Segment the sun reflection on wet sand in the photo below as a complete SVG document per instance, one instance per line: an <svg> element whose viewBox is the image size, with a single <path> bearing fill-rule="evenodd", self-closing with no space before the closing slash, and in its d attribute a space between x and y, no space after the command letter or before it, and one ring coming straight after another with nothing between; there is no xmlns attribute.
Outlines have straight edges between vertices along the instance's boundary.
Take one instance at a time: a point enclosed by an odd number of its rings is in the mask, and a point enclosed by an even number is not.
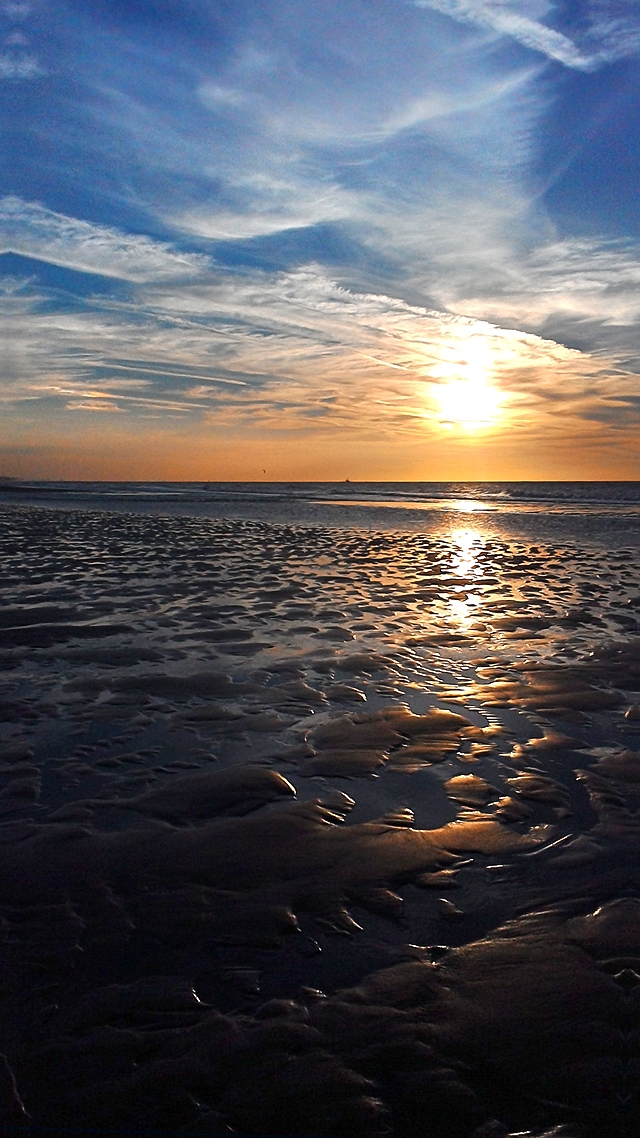
<svg viewBox="0 0 640 1138"><path fill-rule="evenodd" d="M460 576L469 576L482 577L483 571L478 562L478 554L484 547L485 542L481 533L474 529L466 528L453 531L451 536L455 545L453 571Z"/></svg>
<svg viewBox="0 0 640 1138"><path fill-rule="evenodd" d="M451 620L458 625L468 625L477 615L477 610L481 603L481 594L466 590L471 585L471 590L481 585L484 572L478 556L484 549L486 539L477 529L465 528L452 530L450 535L452 546L452 573L461 579L460 584L468 587L461 593L452 593L449 602L449 612Z"/></svg>
<svg viewBox="0 0 640 1138"><path fill-rule="evenodd" d="M368 498L347 498L343 499L333 499L328 503L323 499L317 499L317 504L329 504L334 507L387 508L408 510L439 511L451 510L464 513L473 513L492 512L496 511L497 507L487 502L476 499L434 498L419 498L405 499L395 498L383 500L375 500Z"/></svg>
<svg viewBox="0 0 640 1138"><path fill-rule="evenodd" d="M487 512L496 508L484 502L476 499L463 499L453 501L448 503L449 507L463 513L470 513Z"/></svg>

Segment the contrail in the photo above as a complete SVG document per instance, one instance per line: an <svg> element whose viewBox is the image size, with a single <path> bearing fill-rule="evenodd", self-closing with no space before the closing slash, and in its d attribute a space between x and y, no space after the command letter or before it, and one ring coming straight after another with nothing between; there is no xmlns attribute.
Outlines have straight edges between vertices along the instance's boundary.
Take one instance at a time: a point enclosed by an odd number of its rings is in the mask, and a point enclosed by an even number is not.
<svg viewBox="0 0 640 1138"><path fill-rule="evenodd" d="M382 360L372 356L365 353L359 352L359 354L363 357L388 367L400 370L410 371L413 370L402 365L399 365Z"/></svg>
<svg viewBox="0 0 640 1138"><path fill-rule="evenodd" d="M109 368L115 370L127 370L135 372L145 372L157 375L163 375L173 377L188 378L206 381L219 382L234 385L247 386L246 381L219 377L205 376L188 373L180 373L158 369L152 366L144 367L136 367L129 365L110 363L89 362L88 366L104 368Z"/></svg>

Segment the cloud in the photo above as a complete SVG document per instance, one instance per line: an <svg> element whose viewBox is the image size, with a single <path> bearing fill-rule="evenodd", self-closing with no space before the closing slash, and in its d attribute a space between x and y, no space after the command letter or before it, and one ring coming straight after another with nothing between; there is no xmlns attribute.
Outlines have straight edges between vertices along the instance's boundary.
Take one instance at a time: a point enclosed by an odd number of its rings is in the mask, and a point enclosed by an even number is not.
<svg viewBox="0 0 640 1138"><path fill-rule="evenodd" d="M456 303L472 316L481 314L503 321L513 321L522 326L540 329L554 326L556 335L570 343L578 340L586 350L595 351L605 349L619 358L638 344L640 317L640 249L629 241L586 238L563 238L524 252L519 262L512 261L510 274L496 287L495 280L490 295L484 290L478 294L457 292Z"/></svg>
<svg viewBox="0 0 640 1138"><path fill-rule="evenodd" d="M185 417L196 426L247 438L261 431L310 435L356 432L372 438L416 440L440 428L439 389L445 384L477 379L499 392L503 415L496 428L517 437L570 428L575 433L602 413L622 428L636 412L628 402L611 403L611 397L633 392L638 377L613 361L512 326L417 305L390 294L354 291L339 284L318 264L287 272L246 271L223 274L213 270L188 279L160 277L135 284L131 299L114 302L89 296L68 306L44 288L26 283L21 291L13 281L3 319L4 379L1 396L4 406L27 407L34 418L58 419L69 412L118 411L121 417L142 421L160 415Z"/></svg>
<svg viewBox="0 0 640 1138"><path fill-rule="evenodd" d="M549 58L562 63L566 66L589 71L594 65L594 61L583 55L568 37L529 17L513 10L505 3L476 0L414 0L416 6L435 10L459 20L468 21L491 29L499 35L509 36L528 48L541 52Z"/></svg>
<svg viewBox="0 0 640 1138"><path fill-rule="evenodd" d="M156 241L144 235L126 234L111 227L93 224L55 212L38 203L27 202L15 196L0 198L0 253L12 252L76 269L130 281L196 276L209 266L208 258L197 254L179 253L168 244Z"/></svg>
<svg viewBox="0 0 640 1138"><path fill-rule="evenodd" d="M240 90L231 87L209 82L202 84L199 90L199 97L204 104L215 110L227 108L232 108L241 107L247 103L247 96Z"/></svg>
<svg viewBox="0 0 640 1138"><path fill-rule="evenodd" d="M35 56L22 52L5 52L0 55L0 79L8 79L25 80L38 78L45 73Z"/></svg>
<svg viewBox="0 0 640 1138"><path fill-rule="evenodd" d="M236 212L199 207L173 217L173 222L181 231L216 240L242 240L349 218L358 210L353 197L336 186L324 187L320 192L315 188L283 182L260 175L239 180L234 187L238 196L244 199L244 210Z"/></svg>
<svg viewBox="0 0 640 1138"><path fill-rule="evenodd" d="M5 307L6 343L13 345L7 374L24 377L16 386L5 385L5 398L48 399L37 378L51 374L50 395L65 375L78 387L77 395L86 400L87 382L97 382L102 394L136 414L149 410L149 399L169 398L172 410L191 415L216 407L235 417L257 413L250 400L259 391L260 420L276 422L276 391L296 390L295 406L314 406L315 392L333 401L333 421L354 421L347 405L358 383L366 400L370 381L378 397L385 399L392 375L407 376L408 387L396 386L388 406L416 397L421 416L430 415L424 384L441 382L437 367L454 368L463 359L470 328L490 347L492 382L511 393L513 410L519 398L543 397L551 379L570 403L588 376L597 375L597 390L613 390L637 370L626 361L638 349L640 256L631 243L568 239L521 251L515 240L505 241L498 206L493 228L482 201L467 216L455 201L442 208L435 203L418 219L415 213L395 233L396 246L412 247L416 292L439 291L443 307L430 309L393 294L341 287L321 266L306 266L290 272L222 271L209 259L145 237L134 237L13 201L12 216L35 218L30 250L47 253L54 234L56 256L70 264L87 261L95 248L100 262L134 283L130 301L86 296L81 309L66 310L37 284L8 280ZM122 387L123 377L153 389L136 403ZM379 227L394 222L380 210ZM614 378L602 375L608 360ZM428 278L425 269L424 251L428 250ZM199 383L197 398L187 395Z"/></svg>
<svg viewBox="0 0 640 1138"><path fill-rule="evenodd" d="M213 79L198 85L198 97L216 117L211 120L212 150L209 167L216 177L215 188L195 204L160 212L179 243L184 237L243 243L269 238L270 246L237 249L237 260L267 262L272 249L274 266L285 264L292 233L329 225L351 251L350 281L365 290L375 287L396 290L410 299L432 300L439 306L455 305L456 295L473 295L468 283L475 275L486 282L510 272L534 230L551 239L551 227L533 202L528 170L536 155L536 130L550 98L537 82L542 66L489 59L477 29L463 38L455 24L448 32L411 9L401 15L411 26L399 30L385 23L389 41L382 44L371 27L366 35L349 27L341 46L331 28L323 28L329 62L322 86L314 69L303 69L285 35L279 67L255 78L230 64ZM334 84L331 67L340 47L349 60ZM234 249L226 248L223 255L233 264ZM320 241L309 259L321 257Z"/></svg>
<svg viewBox="0 0 640 1138"><path fill-rule="evenodd" d="M481 273L493 263L492 243L514 247L531 221L528 169L536 154L536 129L550 98L537 81L543 65L492 56L486 51L487 33L385 0L381 15L375 6L348 2L337 20L333 6L301 4L293 21L289 4L275 0L260 14L235 23L233 43L213 53L156 57L151 49L136 53L135 83L130 44L110 28L110 52L93 50L96 75L86 76L98 151L102 145L105 165L128 171L127 204L147 212L174 241L263 242L262 247L223 251L228 263L255 261L285 266L293 235L325 225L363 255L354 259L350 279L364 289L383 286L447 305L433 273L438 248L453 262L457 238L465 264L476 248ZM322 257L321 241L316 241L312 257ZM87 165L93 170L97 160L93 149ZM117 271L132 274L131 265Z"/></svg>
<svg viewBox="0 0 640 1138"><path fill-rule="evenodd" d="M530 68L505 75L482 77L475 83L465 87L464 79L455 92L433 90L425 96L410 100L395 110L385 122L383 128L385 132L391 134L437 120L472 113L476 116L485 108L499 100L508 98L537 76L537 71Z"/></svg>
<svg viewBox="0 0 640 1138"><path fill-rule="evenodd" d="M606 5L598 1L591 5L591 21L585 36L587 50L583 50L566 35L517 9L531 7L526 3L504 0L413 0L416 7L435 10L463 22L468 22L493 31L499 36L508 36L524 46L540 53L550 59L572 69L588 72L617 59L637 53L640 49L640 22L627 12L621 16L614 15L608 0ZM541 6L544 11L548 6L543 2Z"/></svg>
<svg viewBox="0 0 640 1138"><path fill-rule="evenodd" d="M93 399L69 401L66 405L67 410L72 411L105 412L109 413L120 413L122 409L117 405L110 402L106 399L99 399L93 398Z"/></svg>
<svg viewBox="0 0 640 1138"><path fill-rule="evenodd" d="M174 378L182 378L197 379L202 381L242 386L246 386L246 381L227 377L194 374L189 372L181 372L173 370L164 370L151 364L133 366L114 361L94 362L90 365L95 368L107 368L114 371L124 370L141 373L150 372L155 376L159 375Z"/></svg>

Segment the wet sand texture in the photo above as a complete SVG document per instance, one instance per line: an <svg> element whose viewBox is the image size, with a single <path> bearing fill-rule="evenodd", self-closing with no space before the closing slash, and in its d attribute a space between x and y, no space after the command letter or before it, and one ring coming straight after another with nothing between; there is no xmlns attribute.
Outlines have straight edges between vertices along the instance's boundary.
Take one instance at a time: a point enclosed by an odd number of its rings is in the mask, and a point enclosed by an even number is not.
<svg viewBox="0 0 640 1138"><path fill-rule="evenodd" d="M640 1129L640 588L633 554L502 540L479 529L452 534L384 533L17 507L3 510L0 623L0 1121L7 1134L213 1135L312 1138L628 1138Z"/></svg>

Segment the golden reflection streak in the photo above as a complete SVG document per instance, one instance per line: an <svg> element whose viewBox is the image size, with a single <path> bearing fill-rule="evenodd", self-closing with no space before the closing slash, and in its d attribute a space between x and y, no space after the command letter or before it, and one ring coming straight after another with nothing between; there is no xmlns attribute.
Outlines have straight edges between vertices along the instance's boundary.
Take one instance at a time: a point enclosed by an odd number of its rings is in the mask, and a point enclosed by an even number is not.
<svg viewBox="0 0 640 1138"><path fill-rule="evenodd" d="M471 499L463 499L452 502L452 508L463 513L469 513L486 512L494 508L479 500Z"/></svg>
<svg viewBox="0 0 640 1138"><path fill-rule="evenodd" d="M467 590L474 587L465 585L469 578L480 584L485 573L478 556L484 549L486 538L477 529L465 528L451 530L451 539L454 544L452 568L453 573L465 580L464 599L452 597L449 602L450 617L454 623L460 626L467 626L477 617L477 610L481 603L481 597ZM481 509L483 504L478 503Z"/></svg>

